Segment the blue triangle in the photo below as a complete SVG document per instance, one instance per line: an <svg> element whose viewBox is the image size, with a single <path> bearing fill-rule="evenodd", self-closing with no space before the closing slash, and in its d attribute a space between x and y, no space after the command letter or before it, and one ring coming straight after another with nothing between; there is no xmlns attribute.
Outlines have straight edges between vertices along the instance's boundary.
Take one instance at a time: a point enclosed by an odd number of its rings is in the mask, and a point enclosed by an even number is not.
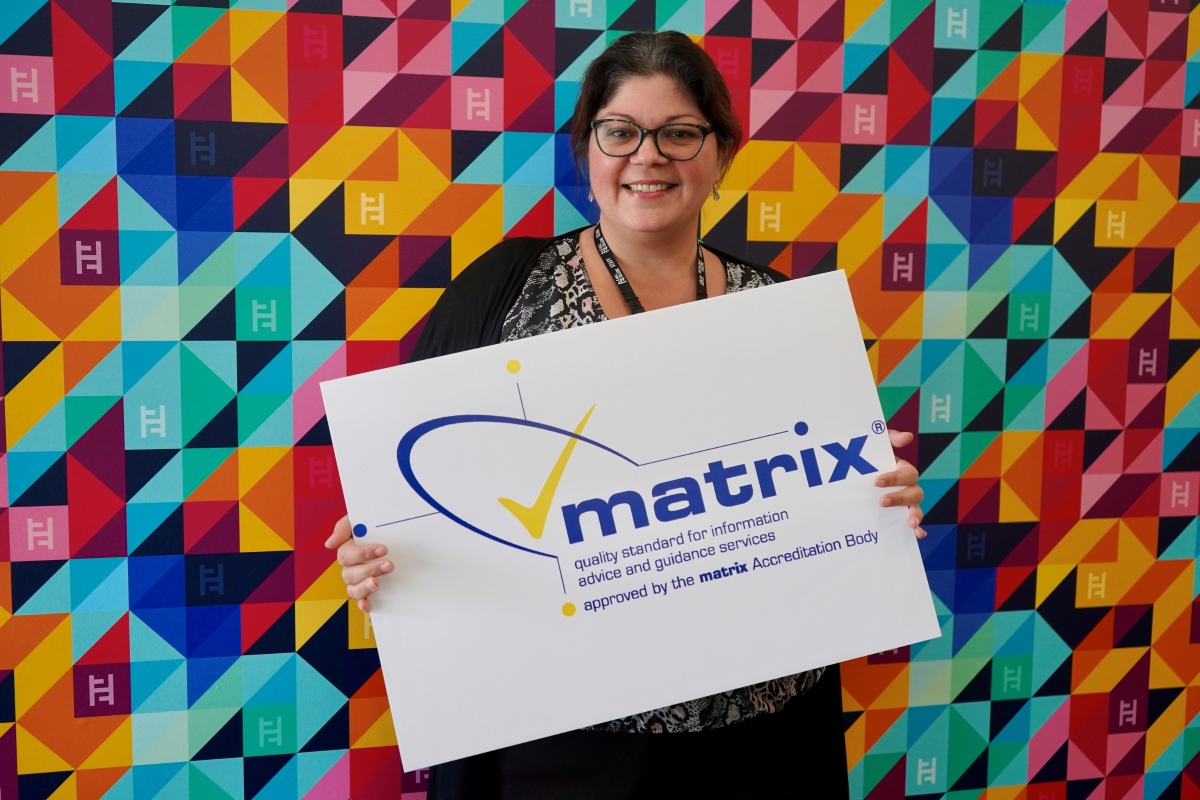
<svg viewBox="0 0 1200 800"><path fill-rule="evenodd" d="M130 632L130 662L180 660L181 654L142 619L141 615L150 610L140 610L130 614L129 618Z"/></svg>
<svg viewBox="0 0 1200 800"><path fill-rule="evenodd" d="M243 662L242 684L246 705L283 705L295 703L297 698L295 654L268 654L257 656L247 656Z"/></svg>
<svg viewBox="0 0 1200 800"><path fill-rule="evenodd" d="M71 596L73 609L81 611L119 610L128 603L128 585L124 558L84 558L72 560L74 565L71 577ZM121 589L118 603L113 603L112 592L116 589L116 585L109 585L93 600L92 595L116 573L119 568L121 573L116 577Z"/></svg>
<svg viewBox="0 0 1200 800"><path fill-rule="evenodd" d="M848 42L843 46L843 91L847 90L878 58L887 49L886 45Z"/></svg>
<svg viewBox="0 0 1200 800"><path fill-rule="evenodd" d="M286 234L246 233L234 233L234 239L236 279L238 286L255 286L286 287L290 285L290 237Z"/></svg>
<svg viewBox="0 0 1200 800"><path fill-rule="evenodd" d="M103 173L110 176L117 172L116 137L115 120L109 119L108 123L95 133L92 138L81 147L58 172L89 173ZM58 116L59 120L78 119L65 116ZM60 123L59 129L61 143L61 132L63 127Z"/></svg>
<svg viewBox="0 0 1200 800"><path fill-rule="evenodd" d="M18 498L58 460L63 456L62 450L49 452L9 452L7 459L8 483L9 500Z"/></svg>
<svg viewBox="0 0 1200 800"><path fill-rule="evenodd" d="M181 285L187 278L231 237L231 232L213 231L180 231L179 236L179 272L178 281Z"/></svg>
<svg viewBox="0 0 1200 800"><path fill-rule="evenodd" d="M593 204L588 204L584 201L587 206L586 214L576 205L571 202L557 187L555 191L554 204L555 230L572 230L583 227L598 221L598 208Z"/></svg>
<svg viewBox="0 0 1200 800"><path fill-rule="evenodd" d="M118 169L119 173L173 175L176 168L174 126L173 120L146 119L121 117L117 119L117 137Z"/></svg>
<svg viewBox="0 0 1200 800"><path fill-rule="evenodd" d="M126 505L127 552L132 553L179 507L180 503L174 502L131 502Z"/></svg>
<svg viewBox="0 0 1200 800"><path fill-rule="evenodd" d="M514 175L520 171L533 156L538 155L549 145L551 149L545 158L546 173L537 175L540 179L535 182L546 186L553 180L553 135L544 133L507 132L502 135L505 140L503 155L504 167L504 183L513 182ZM529 179L519 182L530 183Z"/></svg>
<svg viewBox="0 0 1200 800"><path fill-rule="evenodd" d="M68 171L116 173L115 140L115 126L111 117L102 117L59 115L57 119L56 153L60 171L66 169L73 159L92 144L95 139L100 138L100 151L108 150L112 165L106 169L72 169ZM108 137L100 136L107 128ZM104 138L109 138L108 147L105 146ZM93 159L85 157L85 162Z"/></svg>
<svg viewBox="0 0 1200 800"><path fill-rule="evenodd" d="M239 660L237 656L222 657L188 658L188 682L187 701L190 708Z"/></svg>
<svg viewBox="0 0 1200 800"><path fill-rule="evenodd" d="M451 72L456 72L501 28L500 24L476 22L461 22L457 21L451 22Z"/></svg>
<svg viewBox="0 0 1200 800"><path fill-rule="evenodd" d="M127 341L122 343L123 393L127 393L177 345L173 342L135 341Z"/></svg>
<svg viewBox="0 0 1200 800"><path fill-rule="evenodd" d="M152 210L173 229L177 225L176 182L173 175L122 174L122 179L140 198ZM153 218L143 214L151 224L137 224L138 228L157 230L161 229ZM120 210L122 227L125 227L126 219L125 208Z"/></svg>
<svg viewBox="0 0 1200 800"><path fill-rule="evenodd" d="M172 608L149 608L136 610L136 615L161 639L181 654L186 652L187 627L186 622L186 609L173 607Z"/></svg>
<svg viewBox="0 0 1200 800"><path fill-rule="evenodd" d="M292 376L292 361L291 344L289 343L243 388L242 393L247 394L289 394L293 391Z"/></svg>
<svg viewBox="0 0 1200 800"><path fill-rule="evenodd" d="M922 383L926 382L936 371L962 344L962 340L946 339L926 339L921 342L921 379Z"/></svg>

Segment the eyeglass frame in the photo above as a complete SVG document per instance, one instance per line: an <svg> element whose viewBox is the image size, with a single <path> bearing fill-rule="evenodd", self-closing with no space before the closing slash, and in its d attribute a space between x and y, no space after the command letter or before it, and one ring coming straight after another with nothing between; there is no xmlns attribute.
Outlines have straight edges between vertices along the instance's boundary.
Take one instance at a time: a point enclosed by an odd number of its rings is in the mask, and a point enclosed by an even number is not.
<svg viewBox="0 0 1200 800"><path fill-rule="evenodd" d="M669 160L684 162L692 160L698 157L708 136L717 133L714 127L693 123L671 122L654 129L647 129L628 119L607 118L593 120L589 125L593 131L597 146L601 153L611 158L626 158L633 155L639 151L647 135L651 135L656 149L661 156ZM695 128L701 131L702 135L701 143L695 154L687 158L677 158L664 153L658 141L658 134L662 129L673 126L683 126ZM636 146L628 153L621 155L613 155L606 152L600 144L598 126L607 122L621 122L631 125L639 130L639 139Z"/></svg>

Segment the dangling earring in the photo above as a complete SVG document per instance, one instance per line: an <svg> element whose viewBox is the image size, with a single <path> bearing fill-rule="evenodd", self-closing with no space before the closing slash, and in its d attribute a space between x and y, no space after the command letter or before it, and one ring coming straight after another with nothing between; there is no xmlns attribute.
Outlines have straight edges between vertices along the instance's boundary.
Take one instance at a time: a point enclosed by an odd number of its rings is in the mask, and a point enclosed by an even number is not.
<svg viewBox="0 0 1200 800"><path fill-rule="evenodd" d="M587 198L589 202L594 202L595 200L593 189L589 187Z"/></svg>
<svg viewBox="0 0 1200 800"><path fill-rule="evenodd" d="M714 201L719 201L720 197L717 185L714 184L712 196Z"/></svg>

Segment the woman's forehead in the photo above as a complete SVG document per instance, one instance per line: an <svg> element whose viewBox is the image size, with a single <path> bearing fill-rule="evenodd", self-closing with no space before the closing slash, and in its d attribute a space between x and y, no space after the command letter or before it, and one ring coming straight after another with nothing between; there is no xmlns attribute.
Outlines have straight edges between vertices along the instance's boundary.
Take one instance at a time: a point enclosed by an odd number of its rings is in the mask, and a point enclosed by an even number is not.
<svg viewBox="0 0 1200 800"><path fill-rule="evenodd" d="M695 103L678 85L673 79L665 75L631 76L620 83L609 100L601 110L601 114L627 115L633 118L650 115L664 121L674 117L683 117L703 119L703 115Z"/></svg>

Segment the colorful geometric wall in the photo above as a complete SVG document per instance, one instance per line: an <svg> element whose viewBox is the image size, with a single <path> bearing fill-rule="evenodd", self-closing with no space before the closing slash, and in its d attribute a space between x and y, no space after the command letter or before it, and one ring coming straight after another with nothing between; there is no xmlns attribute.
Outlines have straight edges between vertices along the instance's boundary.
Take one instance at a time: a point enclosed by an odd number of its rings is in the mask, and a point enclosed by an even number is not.
<svg viewBox="0 0 1200 800"><path fill-rule="evenodd" d="M942 639L846 665L843 695L853 797L1042 800L1200 797L1200 575L1196 570L1200 459L1200 18L1196 0L369 0L4 0L0 5L0 307L4 432L0 481L0 796L28 798L421 798L426 774L402 774L368 618L349 605L325 538L343 509L317 382L405 361L425 314L453 275L502 236L547 235L593 219L563 134L584 65L621 31L676 28L701 40L726 77L749 139L703 223L711 243L796 276L837 268L848 273L891 424L920 434L905 455L922 466L929 535L921 545L944 631Z"/></svg>

